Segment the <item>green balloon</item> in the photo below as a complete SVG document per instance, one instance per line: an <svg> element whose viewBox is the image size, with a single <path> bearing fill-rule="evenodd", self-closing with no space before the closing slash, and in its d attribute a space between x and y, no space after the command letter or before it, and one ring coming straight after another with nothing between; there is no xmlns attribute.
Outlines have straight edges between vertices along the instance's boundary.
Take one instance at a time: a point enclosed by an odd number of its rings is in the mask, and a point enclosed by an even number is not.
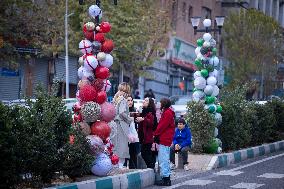
<svg viewBox="0 0 284 189"><path fill-rule="evenodd" d="M203 45L204 41L202 38L199 38L197 41L197 45L200 47Z"/></svg>
<svg viewBox="0 0 284 189"><path fill-rule="evenodd" d="M205 102L207 103L205 104L211 104L215 102L215 97L213 96L206 96ZM215 107L213 106L214 107L214 111L215 111ZM210 107L211 107L211 106L210 105Z"/></svg>
<svg viewBox="0 0 284 189"><path fill-rule="evenodd" d="M217 110L216 111L217 113L221 113L222 111L222 106L221 105L217 105Z"/></svg>
<svg viewBox="0 0 284 189"><path fill-rule="evenodd" d="M217 48L213 48L212 51L213 55L216 55L217 53Z"/></svg>
<svg viewBox="0 0 284 189"><path fill-rule="evenodd" d="M207 69L203 69L201 70L201 74L204 78L208 77L209 74Z"/></svg>
<svg viewBox="0 0 284 189"><path fill-rule="evenodd" d="M198 69L201 69L202 67L202 63L200 59L196 59L195 62L194 62Z"/></svg>
<svg viewBox="0 0 284 189"><path fill-rule="evenodd" d="M208 112L210 113L214 113L215 112L215 108L212 104L210 107L209 105Z"/></svg>

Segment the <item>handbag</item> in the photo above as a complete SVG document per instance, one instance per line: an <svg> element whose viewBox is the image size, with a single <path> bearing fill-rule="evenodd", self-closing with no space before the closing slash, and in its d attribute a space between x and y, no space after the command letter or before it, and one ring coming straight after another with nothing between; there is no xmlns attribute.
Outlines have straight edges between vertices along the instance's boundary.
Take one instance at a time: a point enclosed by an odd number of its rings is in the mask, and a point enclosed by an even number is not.
<svg viewBox="0 0 284 189"><path fill-rule="evenodd" d="M138 134L135 128L135 124L134 121L132 121L129 126L129 137L128 135L130 143L140 142L139 141Z"/></svg>

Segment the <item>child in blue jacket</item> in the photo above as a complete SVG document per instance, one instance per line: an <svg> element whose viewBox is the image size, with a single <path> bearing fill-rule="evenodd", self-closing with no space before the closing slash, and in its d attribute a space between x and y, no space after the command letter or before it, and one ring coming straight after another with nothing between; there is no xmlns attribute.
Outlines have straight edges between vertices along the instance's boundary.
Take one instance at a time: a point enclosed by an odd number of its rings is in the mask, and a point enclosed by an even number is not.
<svg viewBox="0 0 284 189"><path fill-rule="evenodd" d="M178 120L178 128L176 128L174 137L173 142L173 143L170 148L170 154L171 168L174 169L175 167L175 153L181 153L183 161L184 169L185 171L189 170L188 161L187 163L188 157L188 151L190 150L192 142L191 141L191 133L190 129L186 124L185 120L181 118L181 119Z"/></svg>

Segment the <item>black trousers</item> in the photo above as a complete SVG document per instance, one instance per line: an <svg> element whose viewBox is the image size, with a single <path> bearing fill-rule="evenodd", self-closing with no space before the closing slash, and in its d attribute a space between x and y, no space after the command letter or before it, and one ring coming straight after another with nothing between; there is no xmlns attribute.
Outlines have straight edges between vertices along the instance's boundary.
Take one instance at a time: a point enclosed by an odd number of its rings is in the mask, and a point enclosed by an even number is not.
<svg viewBox="0 0 284 189"><path fill-rule="evenodd" d="M138 142L134 143L130 143L129 146L129 152L130 158L128 159L129 158L125 159L124 167L125 166L126 168L127 164L127 161L129 161L129 169L137 169L137 156L140 152L140 143Z"/></svg>
<svg viewBox="0 0 284 189"><path fill-rule="evenodd" d="M175 163L175 153L181 153L183 161L184 166L186 164L188 164L188 151L190 150L189 146L184 147L180 150L179 151L175 151L175 149L174 145L171 145L170 150L170 160L174 165Z"/></svg>
<svg viewBox="0 0 284 189"><path fill-rule="evenodd" d="M142 144L141 147L141 155L145 162L147 166L147 168L151 168L154 169L156 160L156 156L155 155L152 151L151 149L152 147L152 143L148 144Z"/></svg>

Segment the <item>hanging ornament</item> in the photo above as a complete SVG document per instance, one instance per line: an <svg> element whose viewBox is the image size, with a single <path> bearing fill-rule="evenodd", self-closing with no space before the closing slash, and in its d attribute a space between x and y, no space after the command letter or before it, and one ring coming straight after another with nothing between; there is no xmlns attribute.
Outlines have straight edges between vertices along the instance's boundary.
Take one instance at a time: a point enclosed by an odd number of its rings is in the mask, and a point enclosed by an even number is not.
<svg viewBox="0 0 284 189"><path fill-rule="evenodd" d="M87 136L86 137L86 138L89 144L90 144L91 150L93 155L97 155L101 153L103 153L105 146L101 138L96 135L89 135ZM91 129L90 128L88 124L89 129L90 129L90 133L91 133Z"/></svg>
<svg viewBox="0 0 284 189"><path fill-rule="evenodd" d="M207 47L206 48L210 47L210 42L209 41L205 41L203 44L203 47Z"/></svg>
<svg viewBox="0 0 284 189"><path fill-rule="evenodd" d="M103 89L104 85L104 81L105 80L101 79L98 78L94 80L93 85L97 91L99 91Z"/></svg>
<svg viewBox="0 0 284 189"><path fill-rule="evenodd" d="M201 77L202 76L200 71L195 71L194 74L194 79L198 78L196 77Z"/></svg>
<svg viewBox="0 0 284 189"><path fill-rule="evenodd" d="M97 156L96 155L96 159L93 163L91 170L94 175L101 176L105 176L110 172L112 168L112 164L111 159L104 153L102 153Z"/></svg>
<svg viewBox="0 0 284 189"><path fill-rule="evenodd" d="M215 77L211 76L207 78L207 84L210 85L216 85L217 81Z"/></svg>
<svg viewBox="0 0 284 189"><path fill-rule="evenodd" d="M85 38L91 41L95 40L94 39L94 30L95 26L93 22L89 22L85 24L84 23L83 29L83 33Z"/></svg>
<svg viewBox="0 0 284 189"><path fill-rule="evenodd" d="M210 33L205 33L203 36L204 41L210 42L209 41L212 37Z"/></svg>
<svg viewBox="0 0 284 189"><path fill-rule="evenodd" d="M204 88L204 93L207 95L212 95L213 91L213 86L210 85L206 85L205 90Z"/></svg>
<svg viewBox="0 0 284 189"><path fill-rule="evenodd" d="M215 68L213 71L209 73L209 76L213 76L217 78L218 76L218 72Z"/></svg>
<svg viewBox="0 0 284 189"><path fill-rule="evenodd" d="M195 54L198 55L200 53L201 47L198 46L195 50Z"/></svg>
<svg viewBox="0 0 284 189"><path fill-rule="evenodd" d="M110 75L109 70L108 68L102 66L98 66L95 71L95 74L96 78L103 79L107 79L109 76Z"/></svg>
<svg viewBox="0 0 284 189"><path fill-rule="evenodd" d="M107 92L111 89L111 82L108 80L104 80L103 83L102 91L103 89L106 93Z"/></svg>
<svg viewBox="0 0 284 189"><path fill-rule="evenodd" d="M211 96L206 96L205 101L206 104L211 104L215 102L215 97Z"/></svg>
<svg viewBox="0 0 284 189"><path fill-rule="evenodd" d="M95 56L93 55L88 55L84 60L84 68L89 71L93 71L97 68L98 64L98 62Z"/></svg>
<svg viewBox="0 0 284 189"><path fill-rule="evenodd" d="M208 70L204 69L201 70L201 74L204 78L208 77Z"/></svg>
<svg viewBox="0 0 284 189"><path fill-rule="evenodd" d="M84 102L93 101L96 99L97 92L93 86L89 85L83 85L80 89L79 95L80 99Z"/></svg>
<svg viewBox="0 0 284 189"><path fill-rule="evenodd" d="M81 56L80 58L79 56L78 63L81 67L82 65L83 67L84 60L84 56Z"/></svg>
<svg viewBox="0 0 284 189"><path fill-rule="evenodd" d="M219 92L219 89L217 85L214 85L213 87L213 91L212 96L218 96Z"/></svg>
<svg viewBox="0 0 284 189"><path fill-rule="evenodd" d="M111 157L111 161L113 165L114 165L118 164L119 160L119 157L117 155L113 154Z"/></svg>
<svg viewBox="0 0 284 189"><path fill-rule="evenodd" d="M215 55L216 57L217 52L217 48L213 48L212 51L213 55Z"/></svg>
<svg viewBox="0 0 284 189"><path fill-rule="evenodd" d="M79 44L79 47L80 51L84 54L89 54L91 53L93 49L92 44L90 41L85 39L86 40L82 40Z"/></svg>
<svg viewBox="0 0 284 189"><path fill-rule="evenodd" d="M111 40L104 40L106 41L102 44L101 51L102 51L106 53L109 53L113 50L114 46L113 41Z"/></svg>
<svg viewBox="0 0 284 189"><path fill-rule="evenodd" d="M204 89L206 85L206 81L203 77L199 77L195 79L194 82L194 86L198 89Z"/></svg>
<svg viewBox="0 0 284 189"><path fill-rule="evenodd" d="M106 58L106 54L103 52L99 52L97 55L97 60L100 61L104 61Z"/></svg>
<svg viewBox="0 0 284 189"><path fill-rule="evenodd" d="M102 103L106 102L107 98L107 95L105 91L99 91L97 94L96 101L98 104L102 104Z"/></svg>
<svg viewBox="0 0 284 189"><path fill-rule="evenodd" d="M83 104L81 109L81 113L83 117L83 120L86 122L93 122L97 121L100 117L100 111L101 113L100 105L94 102L87 102Z"/></svg>
<svg viewBox="0 0 284 189"><path fill-rule="evenodd" d="M104 35L106 34L102 33L97 33L95 36L94 40L100 42L100 43L104 43L105 41L105 36Z"/></svg>
<svg viewBox="0 0 284 189"><path fill-rule="evenodd" d="M79 79L82 79L83 75L84 68L85 67L81 66L79 67L77 73L78 71L78 75Z"/></svg>
<svg viewBox="0 0 284 189"><path fill-rule="evenodd" d="M96 135L99 136L104 142L110 135L111 129L107 123L108 122L102 121L97 121L93 123L91 127L91 133L92 135Z"/></svg>
<svg viewBox="0 0 284 189"><path fill-rule="evenodd" d="M109 122L114 119L116 114L116 110L113 104L108 102L105 102L99 106L101 106L101 116L100 118L102 121Z"/></svg>
<svg viewBox="0 0 284 189"><path fill-rule="evenodd" d="M204 41L202 38L199 38L197 41L197 45L200 47L203 45Z"/></svg>
<svg viewBox="0 0 284 189"><path fill-rule="evenodd" d="M113 56L109 54L106 54L105 60L101 61L100 64L102 66L109 68L112 66L113 62Z"/></svg>
<svg viewBox="0 0 284 189"><path fill-rule="evenodd" d="M208 108L208 112L210 113L214 113L216 111L216 107L214 105L210 105Z"/></svg>
<svg viewBox="0 0 284 189"><path fill-rule="evenodd" d="M203 92L200 90L196 90L195 93L194 91L192 96L194 101L198 101L202 99L205 95L204 92Z"/></svg>
<svg viewBox="0 0 284 189"><path fill-rule="evenodd" d="M85 122L80 122L80 124L79 122L80 128L83 134L86 136L90 135L91 131L90 126Z"/></svg>
<svg viewBox="0 0 284 189"><path fill-rule="evenodd" d="M216 111L217 113L221 113L222 111L222 106L221 105L217 105L217 110Z"/></svg>
<svg viewBox="0 0 284 189"><path fill-rule="evenodd" d="M93 51L96 53L100 51L101 47L101 43L97 41L95 41L92 43L93 49Z"/></svg>
<svg viewBox="0 0 284 189"><path fill-rule="evenodd" d="M89 13L90 17L94 19L98 16L101 18L102 16L102 10L96 5L91 5L89 8Z"/></svg>
<svg viewBox="0 0 284 189"><path fill-rule="evenodd" d="M106 33L110 32L111 28L111 24L110 26L109 22L102 22L100 25L100 30L102 33Z"/></svg>

